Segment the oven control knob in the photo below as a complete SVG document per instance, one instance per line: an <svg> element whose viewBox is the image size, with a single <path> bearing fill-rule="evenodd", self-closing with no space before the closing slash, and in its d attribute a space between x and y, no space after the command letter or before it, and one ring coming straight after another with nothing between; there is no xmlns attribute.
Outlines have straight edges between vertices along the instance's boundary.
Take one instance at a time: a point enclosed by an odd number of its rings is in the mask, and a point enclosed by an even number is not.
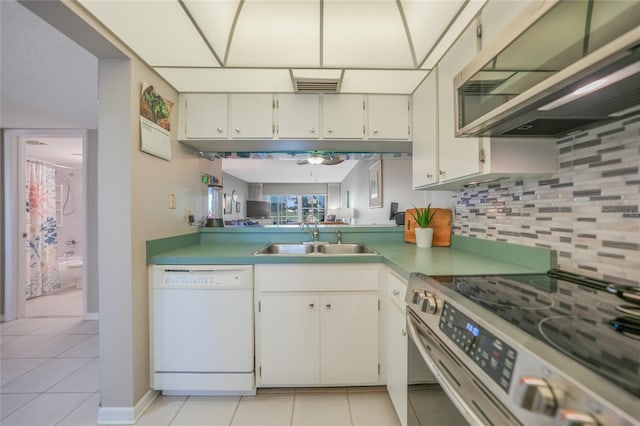
<svg viewBox="0 0 640 426"><path fill-rule="evenodd" d="M412 299L412 303L417 305L421 303L425 296L425 292L424 290L414 289L413 292Z"/></svg>
<svg viewBox="0 0 640 426"><path fill-rule="evenodd" d="M553 391L547 382L543 379L531 376L521 376L514 393L514 397L519 406L529 411L550 416L555 414L557 407L557 402Z"/></svg>
<svg viewBox="0 0 640 426"><path fill-rule="evenodd" d="M422 312L424 312L430 314L436 314L438 308L437 304L437 300L434 294L429 292L425 292L425 295L422 302L421 308Z"/></svg>
<svg viewBox="0 0 640 426"><path fill-rule="evenodd" d="M600 424L589 414L567 409L562 409L564 410L560 410L556 418L558 425L565 426L596 426Z"/></svg>

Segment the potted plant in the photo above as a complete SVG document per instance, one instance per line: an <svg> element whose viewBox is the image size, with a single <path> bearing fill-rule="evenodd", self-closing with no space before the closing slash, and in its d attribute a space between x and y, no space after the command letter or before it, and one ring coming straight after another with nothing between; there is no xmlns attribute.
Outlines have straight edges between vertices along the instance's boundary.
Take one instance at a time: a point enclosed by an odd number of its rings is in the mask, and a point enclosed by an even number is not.
<svg viewBox="0 0 640 426"><path fill-rule="evenodd" d="M414 219L417 227L415 228L416 244L419 247L431 247L433 236L433 228L430 227L432 220L438 210L431 212L431 203L426 208L418 209L414 204L415 212L411 211L410 212Z"/></svg>

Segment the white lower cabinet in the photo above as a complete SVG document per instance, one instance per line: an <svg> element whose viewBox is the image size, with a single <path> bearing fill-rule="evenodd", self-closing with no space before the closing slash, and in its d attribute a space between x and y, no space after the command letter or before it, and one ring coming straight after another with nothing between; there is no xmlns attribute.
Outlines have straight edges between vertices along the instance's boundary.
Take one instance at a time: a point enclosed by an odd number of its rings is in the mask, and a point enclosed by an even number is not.
<svg viewBox="0 0 640 426"><path fill-rule="evenodd" d="M379 356L379 299L378 284L379 267L375 265L331 265L256 265L256 351L257 383L259 387L274 386L376 385L380 383Z"/></svg>
<svg viewBox="0 0 640 426"><path fill-rule="evenodd" d="M296 293L266 293L260 296L259 307L260 321L261 325L259 330L261 343L258 375L263 383L274 385L284 385L294 383L300 385L313 385L320 382L320 349L319 330L320 326L319 305L319 298L316 294Z"/></svg>
<svg viewBox="0 0 640 426"><path fill-rule="evenodd" d="M404 300L408 282L391 271L387 272L387 309L386 332L386 359L387 389L397 414L403 426L407 424L407 344L406 321L406 305Z"/></svg>

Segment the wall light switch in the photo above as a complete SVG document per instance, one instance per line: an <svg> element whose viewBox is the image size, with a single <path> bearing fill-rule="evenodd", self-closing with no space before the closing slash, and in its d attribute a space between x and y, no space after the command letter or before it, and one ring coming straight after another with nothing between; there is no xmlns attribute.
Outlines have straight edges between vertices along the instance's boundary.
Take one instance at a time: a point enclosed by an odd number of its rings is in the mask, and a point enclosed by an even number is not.
<svg viewBox="0 0 640 426"><path fill-rule="evenodd" d="M169 203L169 208L172 209L176 209L176 195L173 193L169 193L168 201Z"/></svg>

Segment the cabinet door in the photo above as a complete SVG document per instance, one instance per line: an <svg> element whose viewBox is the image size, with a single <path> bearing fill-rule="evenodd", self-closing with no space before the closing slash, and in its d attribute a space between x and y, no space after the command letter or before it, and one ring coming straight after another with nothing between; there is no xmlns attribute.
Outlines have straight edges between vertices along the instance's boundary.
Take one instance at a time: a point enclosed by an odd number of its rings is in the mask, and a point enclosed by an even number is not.
<svg viewBox="0 0 640 426"><path fill-rule="evenodd" d="M319 129L320 111L320 96L311 94L280 94L278 97L278 117L277 132L279 138L297 138L312 139L319 138L320 128Z"/></svg>
<svg viewBox="0 0 640 426"><path fill-rule="evenodd" d="M184 124L183 130L185 139L204 138L226 138L227 136L228 99L226 94L186 94L182 100L183 106L183 118L181 118Z"/></svg>
<svg viewBox="0 0 640 426"><path fill-rule="evenodd" d="M365 132L364 121L365 111L364 107L365 103L364 96L360 95L346 95L324 95L322 99L323 101L323 137L329 139L363 139Z"/></svg>
<svg viewBox="0 0 640 426"><path fill-rule="evenodd" d="M413 188L418 188L438 182L438 173L437 146L438 142L437 121L438 117L437 80L437 68L434 68L428 76L416 90L413 95L413 140L412 144L413 154L412 158Z"/></svg>
<svg viewBox="0 0 640 426"><path fill-rule="evenodd" d="M406 290L406 283L390 272L388 278L389 297L387 307L386 336L386 360L387 386L388 392L402 425L407 425L407 341L405 323L406 306L404 302L404 297Z"/></svg>
<svg viewBox="0 0 640 426"><path fill-rule="evenodd" d="M410 131L410 104L408 96L400 95L368 95L368 139L399 139L408 140Z"/></svg>
<svg viewBox="0 0 640 426"><path fill-rule="evenodd" d="M259 316L260 324L260 339L259 372L262 385L312 385L320 383L319 311L319 296L301 293L296 294L265 294L261 295Z"/></svg>
<svg viewBox="0 0 640 426"><path fill-rule="evenodd" d="M321 312L320 343L321 355L321 384L364 384L377 383L379 363L378 350L378 293L361 293L359 294L328 294L320 296Z"/></svg>
<svg viewBox="0 0 640 426"><path fill-rule="evenodd" d="M482 164L479 156L482 141L478 138L455 138L455 116L454 105L455 93L453 79L456 74L473 59L477 52L476 23L472 22L449 51L443 58L438 65L439 145L439 173L440 182L482 172Z"/></svg>
<svg viewBox="0 0 640 426"><path fill-rule="evenodd" d="M271 139L273 136L273 96L270 94L230 94L230 136L233 138L267 138Z"/></svg>

